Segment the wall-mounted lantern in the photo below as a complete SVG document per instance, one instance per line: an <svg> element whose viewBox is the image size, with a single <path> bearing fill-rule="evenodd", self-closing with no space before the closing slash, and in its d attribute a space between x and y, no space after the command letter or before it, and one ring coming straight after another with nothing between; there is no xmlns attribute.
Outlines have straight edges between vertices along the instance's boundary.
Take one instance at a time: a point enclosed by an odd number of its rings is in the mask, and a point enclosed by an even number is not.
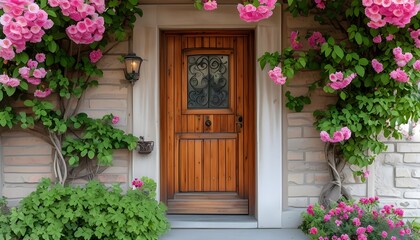
<svg viewBox="0 0 420 240"><path fill-rule="evenodd" d="M143 61L143 59L135 54L136 53L130 53L124 57L125 67L124 71L126 80L130 81L133 85L139 78L140 74L140 68Z"/></svg>

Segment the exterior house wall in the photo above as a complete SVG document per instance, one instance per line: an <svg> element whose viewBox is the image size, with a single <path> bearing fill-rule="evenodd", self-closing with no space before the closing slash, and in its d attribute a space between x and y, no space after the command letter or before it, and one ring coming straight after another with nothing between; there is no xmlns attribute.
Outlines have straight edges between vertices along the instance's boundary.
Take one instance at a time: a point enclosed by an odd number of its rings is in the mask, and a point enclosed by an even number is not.
<svg viewBox="0 0 420 240"><path fill-rule="evenodd" d="M258 201L260 218L259 227L296 227L295 219L299 219L298 212L292 211L288 215L285 210L292 209L301 210L311 203L316 202L323 185L329 181L327 164L323 153L324 145L319 138L319 132L314 130L312 112L336 101L333 96L317 91L312 94L313 103L305 107L302 112L296 113L286 109L280 96L289 91L295 94L305 93L308 85L316 79L317 73L312 71L299 73L289 85L281 87L275 85L268 80L266 73L257 67L257 118L258 145L257 184L259 197ZM218 9L216 17L210 13L195 11L192 15L190 8L182 6L145 6L145 16L136 23L133 46L136 53L145 58L140 79L134 86L130 86L123 77L123 66L117 59L129 51L129 42L124 42L111 49L98 64L105 71L98 88L88 90L81 104L81 110L94 117L100 117L105 114L112 113L120 117L119 128L140 135L144 135L146 140L152 140L159 143L159 46L158 42L160 29L190 28L252 28L256 30L257 42L257 57L265 52L278 50L279 43L283 41L283 47L288 47L290 32L299 30L302 40L307 31L328 30L334 34L329 27L316 25L311 17L296 19L287 14L282 16L282 34L278 30L281 15L278 13L270 19L257 24L249 24L233 18L228 21L224 17L227 13L235 10L234 6ZM352 176L350 169L345 169L345 184L355 197L378 195L383 203L391 203L406 210L407 217L420 217L420 138L416 138L412 141L388 141L388 151L378 156L375 165L371 167L371 176L365 184ZM4 132L0 138L0 193L15 203L35 189L36 185L42 177L53 177L51 155L52 149L47 143L25 132ZM101 181L108 183L114 182L127 183L132 175L137 176L148 175L159 182L159 144L150 155L143 156L123 150L116 150L114 160L114 165L98 176ZM197 19L195 25L191 19ZM78 180L73 183L84 183Z"/></svg>
<svg viewBox="0 0 420 240"><path fill-rule="evenodd" d="M286 180L284 189L287 190L287 206L291 208L306 208L309 204L317 202L322 188L329 180L328 166L324 154L324 144L319 137L319 132L313 126L314 118L312 114L314 110L322 108L335 102L335 97L327 94L321 90L317 90L311 95L312 103L304 108L302 112L298 113L291 111L284 107L283 125L284 133L284 147L283 158ZM412 140L386 140L389 149L377 157L374 165L370 166L370 176L365 184L358 177L354 177L349 167L345 168L343 172L345 186L355 198L366 196L379 196L381 204L390 204L405 209L405 217L420 217L420 127L416 127L416 134ZM337 38L343 37L330 27L319 25L313 21L313 17L303 18L294 18L289 14L285 14L283 18L283 48L290 46L290 31L299 31L302 42L305 42L304 36L311 31L327 32ZM317 80L318 73L310 70L296 75L289 85L283 87L283 95L288 91L295 95L305 94L309 84ZM304 49L308 47L304 43Z"/></svg>
<svg viewBox="0 0 420 240"><path fill-rule="evenodd" d="M19 131L7 131L0 134L0 192L3 196L7 197L11 205L15 205L19 199L23 198L35 189L37 184L44 177L54 178L52 159L52 147L47 143L41 139L28 133ZM111 48L111 45L105 49L106 54L98 63L104 73L103 77L99 79L99 86L88 90L82 100L80 107L80 111L86 112L90 117L100 118L105 114L112 113L119 116L120 120L116 127L124 130L131 131L131 90L132 86L125 80L123 70L123 64L118 60L121 55L127 54L128 50L128 40ZM114 154L113 166L108 168L102 173L98 175L98 179L102 182L107 183L127 183L131 175L131 153L126 150L116 150ZM85 180L74 180L69 182L76 184L85 182Z"/></svg>

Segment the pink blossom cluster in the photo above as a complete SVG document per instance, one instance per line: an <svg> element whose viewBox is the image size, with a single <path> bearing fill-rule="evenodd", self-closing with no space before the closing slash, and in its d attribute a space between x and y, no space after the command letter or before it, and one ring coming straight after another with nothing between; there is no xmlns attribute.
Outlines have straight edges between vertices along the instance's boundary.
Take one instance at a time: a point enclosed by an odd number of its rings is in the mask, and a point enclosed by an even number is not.
<svg viewBox="0 0 420 240"><path fill-rule="evenodd" d="M410 33L410 35L413 40L415 44L416 48L420 48L420 29L416 29L418 30L412 30Z"/></svg>
<svg viewBox="0 0 420 240"><path fill-rule="evenodd" d="M382 27L387 23L397 26L402 28L403 27L410 22L411 18L417 14L420 9L420 4L417 3L416 0L362 0L362 3L365 8L365 15L371 20L368 22L368 26L376 29Z"/></svg>
<svg viewBox="0 0 420 240"><path fill-rule="evenodd" d="M384 239L397 239L397 235L389 236L391 232L403 237L411 234L411 229L407 227L402 219L404 214L403 210L390 205L386 205L380 210L376 207L379 203L379 197L371 197L369 198L361 198L358 203L347 203L342 201L327 211L326 209L321 207L309 205L307 209L307 214L312 216L314 219L323 218L323 221L327 224L320 224L317 222L308 229L308 234L317 239L328 240L342 240L375 238L379 236ZM330 236L318 236L322 232L332 232ZM337 227L335 230L331 231L331 225L335 225ZM371 224L372 222L378 224L378 225Z"/></svg>
<svg viewBox="0 0 420 240"><path fill-rule="evenodd" d="M50 29L54 23L48 18L48 14L43 10L32 0L15 0L11 1L0 1L0 9L3 9L4 13L0 18L0 23L2 27L5 38L0 40L0 57L6 60L12 60L15 56L15 51L18 53L22 52L26 47L27 42L36 43L41 41L46 29Z"/></svg>
<svg viewBox="0 0 420 240"><path fill-rule="evenodd" d="M12 87L16 87L20 85L20 80L16 78L12 78L10 77L6 74L1 74L0 77L0 83L6 86Z"/></svg>
<svg viewBox="0 0 420 240"><path fill-rule="evenodd" d="M416 60L413 65L413 68L418 71L420 71L420 60Z"/></svg>
<svg viewBox="0 0 420 240"><path fill-rule="evenodd" d="M45 98L51 94L52 92L53 91L49 88L45 88L44 90L40 90L40 89L35 90L34 95L35 97L40 98Z"/></svg>
<svg viewBox="0 0 420 240"><path fill-rule="evenodd" d="M24 79L29 83L33 85L38 85L41 83L42 79L46 77L47 71L42 67L38 67L38 64L44 62L45 60L45 54L41 53L37 53L35 57L36 60L29 59L26 66L19 68L19 73L23 79Z"/></svg>
<svg viewBox="0 0 420 240"><path fill-rule="evenodd" d="M285 84L286 80L286 77L283 75L282 70L280 67L275 67L275 68L269 71L268 74L271 79L275 84L279 84L281 85Z"/></svg>
<svg viewBox="0 0 420 240"><path fill-rule="evenodd" d="M346 77L344 77L343 73L340 71L336 72L329 75L329 80L332 82L328 83L328 87L329 86L335 90L343 89L344 88L348 86L357 75L356 73L352 73Z"/></svg>
<svg viewBox="0 0 420 240"><path fill-rule="evenodd" d="M394 70L389 74L391 78L399 82L403 82L404 83L409 81L409 77L407 73L403 70L400 68L396 68L398 69Z"/></svg>
<svg viewBox="0 0 420 240"><path fill-rule="evenodd" d="M321 9L325 9L326 5L326 0L314 0L315 3L317 8Z"/></svg>
<svg viewBox="0 0 420 240"><path fill-rule="evenodd" d="M239 13L241 19L247 22L256 22L270 17L273 13L272 11L275 7L277 0L258 0L258 6L254 6L252 1L250 2L245 2L243 6L243 4L239 4L237 5L237 9Z"/></svg>
<svg viewBox="0 0 420 240"><path fill-rule="evenodd" d="M339 130L335 132L334 131L333 138L330 137L329 133L325 131L321 131L320 136L321 140L324 142L329 142L334 143L341 142L347 140L351 137L351 131L348 127L344 127Z"/></svg>
<svg viewBox="0 0 420 240"><path fill-rule="evenodd" d="M103 33L105 32L104 21L103 17L97 15L105 11L105 0L70 0L72 1L64 0L48 0L48 4L52 7L59 7L62 11L63 15L68 16L72 19L76 21L76 23L66 28L66 33L71 40L78 44L89 44L96 41L100 41L103 37Z"/></svg>
<svg viewBox="0 0 420 240"><path fill-rule="evenodd" d="M134 179L131 184L132 184L132 186L133 190L138 189L139 189L143 186L144 182L137 178L134 178Z"/></svg>
<svg viewBox="0 0 420 240"><path fill-rule="evenodd" d="M216 0L204 0L206 1L203 6L203 9L207 11L211 11L217 9L217 4Z"/></svg>
<svg viewBox="0 0 420 240"><path fill-rule="evenodd" d="M380 35L376 35L378 36L373 37L373 42L378 44L379 43L383 42L382 41L382 36ZM393 40L395 36L392 34L388 34L385 38L386 41L391 41Z"/></svg>
<svg viewBox="0 0 420 240"><path fill-rule="evenodd" d="M298 31L292 31L290 37L290 42L293 50L298 50L302 48L303 46L303 44L299 42Z"/></svg>
<svg viewBox="0 0 420 240"><path fill-rule="evenodd" d="M311 47L317 49L319 49L322 44L326 42L325 38L324 38L320 32L315 31L308 39L308 42Z"/></svg>
<svg viewBox="0 0 420 240"><path fill-rule="evenodd" d="M376 73L379 73L383 71L383 64L378 61L377 59L373 59L371 62L371 64Z"/></svg>
<svg viewBox="0 0 420 240"><path fill-rule="evenodd" d="M119 122L120 118L117 116L113 116L112 121L111 119L112 124L117 124Z"/></svg>
<svg viewBox="0 0 420 240"><path fill-rule="evenodd" d="M399 67L403 67L411 60L413 56L412 53L408 52L403 54L402 51L403 50L399 47L397 47L393 49L393 51L394 59Z"/></svg>
<svg viewBox="0 0 420 240"><path fill-rule="evenodd" d="M95 63L99 61L102 57L103 55L100 49L96 49L98 50L94 50L90 52L89 57L91 63Z"/></svg>

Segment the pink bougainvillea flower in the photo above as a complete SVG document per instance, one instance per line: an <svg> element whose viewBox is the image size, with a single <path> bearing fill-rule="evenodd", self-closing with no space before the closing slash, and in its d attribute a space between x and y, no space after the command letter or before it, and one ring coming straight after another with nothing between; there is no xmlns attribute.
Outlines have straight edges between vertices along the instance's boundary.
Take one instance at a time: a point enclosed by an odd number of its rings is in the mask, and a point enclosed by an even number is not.
<svg viewBox="0 0 420 240"><path fill-rule="evenodd" d="M12 87L16 87L20 85L20 80L16 78L10 78L9 80L5 85Z"/></svg>
<svg viewBox="0 0 420 240"><path fill-rule="evenodd" d="M9 81L9 76L5 74L1 74L0 77L0 83L5 84Z"/></svg>
<svg viewBox="0 0 420 240"><path fill-rule="evenodd" d="M379 60L373 59L371 63L372 66L376 73L379 73L383 71L383 64L378 61Z"/></svg>
<svg viewBox="0 0 420 240"><path fill-rule="evenodd" d="M324 38L320 32L315 31L308 39L308 41L309 45L313 48L318 49L320 48L322 44L326 42L325 38Z"/></svg>
<svg viewBox="0 0 420 240"><path fill-rule="evenodd" d="M410 23L412 17L417 15L417 14L420 9L419 4L414 0L406 0L402 1L396 0L363 0L362 3L365 8L365 14L370 20L367 25L372 28L376 28L383 27L386 23L402 28L407 24Z"/></svg>
<svg viewBox="0 0 420 240"><path fill-rule="evenodd" d="M40 63L44 62L46 58L44 53L39 53L35 55L35 59Z"/></svg>
<svg viewBox="0 0 420 240"><path fill-rule="evenodd" d="M101 51L102 50L99 49L91 51L89 55L89 60L90 58L91 63L95 63L99 61L102 57L103 56Z"/></svg>
<svg viewBox="0 0 420 240"><path fill-rule="evenodd" d="M381 35L378 35L374 37L373 40L374 43L381 43L382 41Z"/></svg>
<svg viewBox="0 0 420 240"><path fill-rule="evenodd" d="M339 130L333 133L333 138L331 138L327 131L321 131L320 133L320 137L323 142L329 142L334 143L341 142L345 140L348 140L351 136L351 132L349 128L345 127L344 127Z"/></svg>
<svg viewBox="0 0 420 240"><path fill-rule="evenodd" d="M309 231L309 233L314 235L318 233L318 229L315 227L311 227Z"/></svg>
<svg viewBox="0 0 420 240"><path fill-rule="evenodd" d="M114 116L112 119L112 123L115 124L117 124L119 122L120 118L118 116Z"/></svg>
<svg viewBox="0 0 420 240"><path fill-rule="evenodd" d="M241 4L238 4L237 7L238 12L241 19L247 22L257 22L263 19L269 18L273 13L272 11L275 7L275 2L277 1L269 0L259 0L258 2L258 6L254 6L252 2L251 3L245 2L245 5Z"/></svg>
<svg viewBox="0 0 420 240"><path fill-rule="evenodd" d="M314 216L315 215L313 206L311 203L307 208L307 213L310 215Z"/></svg>
<svg viewBox="0 0 420 240"><path fill-rule="evenodd" d="M290 41L292 48L292 49L297 50L301 49L303 46L303 44L299 42L298 31L292 31L290 35Z"/></svg>
<svg viewBox="0 0 420 240"><path fill-rule="evenodd" d="M326 1L324 0L314 0L315 4L316 2L316 7L320 9L325 9L326 5L325 6Z"/></svg>
<svg viewBox="0 0 420 240"><path fill-rule="evenodd" d="M277 84L281 85L285 84L286 80L286 78L282 73L282 69L279 67L275 67L274 69L269 71L268 74L272 81Z"/></svg>
<svg viewBox="0 0 420 240"><path fill-rule="evenodd" d="M217 9L217 4L216 0L206 0L208 1L204 3L203 8L203 9L207 11L211 11Z"/></svg>
<svg viewBox="0 0 420 240"><path fill-rule="evenodd" d="M37 89L34 93L34 96L38 98L45 98L51 94L52 92L50 88L46 88L45 90L41 90Z"/></svg>
<svg viewBox="0 0 420 240"><path fill-rule="evenodd" d="M144 182L137 178L134 178L131 184L132 184L132 186L133 190L141 188L144 184Z"/></svg>
<svg viewBox="0 0 420 240"><path fill-rule="evenodd" d="M399 82L403 82L404 83L409 81L409 78L407 74L404 70L402 70L399 68L397 68L397 69L393 71L389 74L391 78Z"/></svg>
<svg viewBox="0 0 420 240"><path fill-rule="evenodd" d="M343 89L344 88L348 86L357 75L356 73L352 73L346 77L344 77L343 73L339 71L338 72L330 74L329 77L329 78L331 82L327 84L329 86L335 90Z"/></svg>
<svg viewBox="0 0 420 240"><path fill-rule="evenodd" d="M420 71L420 60L416 60L413 65L413 68L418 71Z"/></svg>
<svg viewBox="0 0 420 240"><path fill-rule="evenodd" d="M386 41L390 41L394 39L394 35L393 34L389 34L386 38Z"/></svg>

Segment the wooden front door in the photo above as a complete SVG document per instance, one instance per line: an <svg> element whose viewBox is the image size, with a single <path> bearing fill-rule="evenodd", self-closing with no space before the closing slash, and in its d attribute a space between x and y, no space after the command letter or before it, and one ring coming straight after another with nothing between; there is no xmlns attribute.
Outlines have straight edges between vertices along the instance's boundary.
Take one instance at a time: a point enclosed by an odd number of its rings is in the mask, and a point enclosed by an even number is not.
<svg viewBox="0 0 420 240"><path fill-rule="evenodd" d="M177 214L254 214L255 170L254 164L255 154L255 120L254 55L254 41L253 30L230 31L162 31L161 36L161 146L161 199L168 205L168 213Z"/></svg>

